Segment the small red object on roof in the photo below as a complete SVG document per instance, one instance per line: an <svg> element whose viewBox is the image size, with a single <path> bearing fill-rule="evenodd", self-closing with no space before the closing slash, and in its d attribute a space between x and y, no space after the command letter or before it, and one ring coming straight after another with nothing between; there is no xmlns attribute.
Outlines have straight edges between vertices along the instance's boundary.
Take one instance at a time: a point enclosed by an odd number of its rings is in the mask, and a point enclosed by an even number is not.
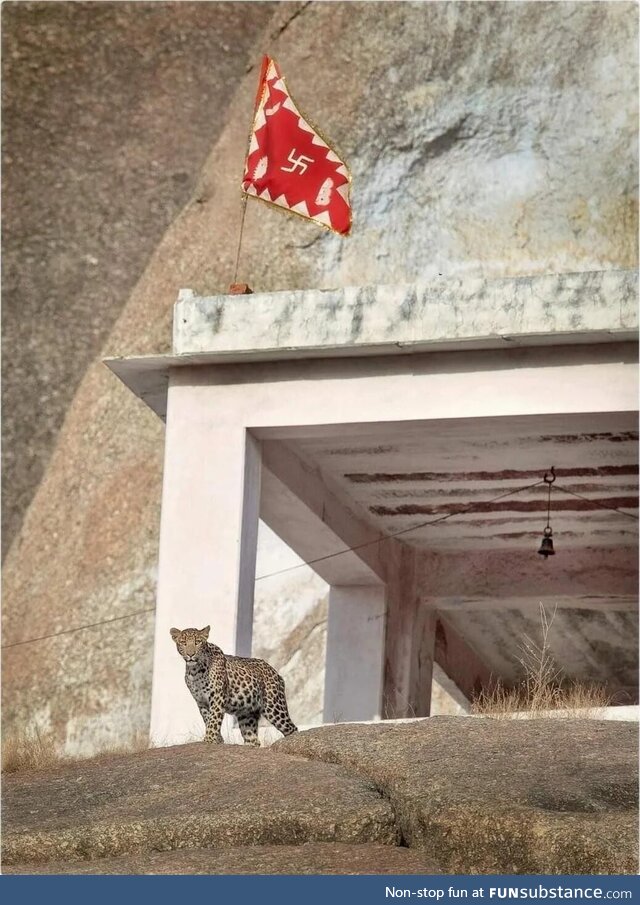
<svg viewBox="0 0 640 905"><path fill-rule="evenodd" d="M229 288L229 294L252 294L253 290L245 283L232 283Z"/></svg>

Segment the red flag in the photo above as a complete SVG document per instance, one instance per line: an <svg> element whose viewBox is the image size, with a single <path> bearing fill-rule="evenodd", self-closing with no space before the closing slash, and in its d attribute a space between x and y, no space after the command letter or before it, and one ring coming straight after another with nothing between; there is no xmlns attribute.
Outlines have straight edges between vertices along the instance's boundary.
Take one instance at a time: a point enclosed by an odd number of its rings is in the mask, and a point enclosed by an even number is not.
<svg viewBox="0 0 640 905"><path fill-rule="evenodd" d="M344 163L310 124L302 116L291 98L275 61L264 56L256 101L254 118L242 187L246 194L298 214L343 235L349 234L351 226L351 208L349 198L350 176Z"/></svg>

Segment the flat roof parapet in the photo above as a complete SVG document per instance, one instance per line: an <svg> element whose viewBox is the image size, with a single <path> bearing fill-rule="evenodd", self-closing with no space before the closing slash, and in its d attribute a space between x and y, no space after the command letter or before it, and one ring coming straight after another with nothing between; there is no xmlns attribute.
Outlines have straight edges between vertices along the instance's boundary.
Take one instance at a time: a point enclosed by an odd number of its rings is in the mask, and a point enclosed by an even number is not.
<svg viewBox="0 0 640 905"><path fill-rule="evenodd" d="M283 291L244 295L198 296L190 290L182 290L174 309L173 352L175 356L205 354L221 361L374 354L453 349L463 344L476 348L504 347L505 343L527 345L626 340L636 337L638 325L637 305L638 283L637 271L619 270L568 273L495 279L476 277L443 278L407 285L383 285L323 290Z"/></svg>
<svg viewBox="0 0 640 905"><path fill-rule="evenodd" d="M106 358L104 363L160 417L165 418L170 372L181 367L311 359L499 349L638 341L637 271L620 270L558 274L488 280L476 277L446 278L410 285L354 287L331 290L310 290L199 297L192 290L182 290L174 307L173 351L169 354Z"/></svg>

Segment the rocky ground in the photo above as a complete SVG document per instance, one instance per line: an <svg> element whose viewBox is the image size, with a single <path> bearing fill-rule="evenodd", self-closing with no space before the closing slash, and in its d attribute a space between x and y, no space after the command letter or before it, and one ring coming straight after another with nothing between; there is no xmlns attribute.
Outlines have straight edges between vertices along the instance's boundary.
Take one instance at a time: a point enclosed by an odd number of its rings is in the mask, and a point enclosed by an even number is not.
<svg viewBox="0 0 640 905"><path fill-rule="evenodd" d="M195 744L62 765L46 771L5 776L3 787L3 872L8 873L489 873L629 874L637 871L637 725L574 720L513 722L440 718L402 725L349 725L325 727L290 737L267 749Z"/></svg>

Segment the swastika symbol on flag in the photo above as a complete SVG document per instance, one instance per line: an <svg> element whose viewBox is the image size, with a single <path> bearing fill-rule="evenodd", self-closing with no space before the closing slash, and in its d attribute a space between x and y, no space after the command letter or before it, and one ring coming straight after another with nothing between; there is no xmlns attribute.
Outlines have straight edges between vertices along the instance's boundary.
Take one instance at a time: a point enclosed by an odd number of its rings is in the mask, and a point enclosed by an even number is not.
<svg viewBox="0 0 640 905"><path fill-rule="evenodd" d="M295 172L299 167L301 174L305 173L309 164L314 163L314 159L301 154L297 159L295 156L296 150L294 147L290 152L287 159L293 165L287 168L281 167L280 169L284 172L291 173Z"/></svg>

